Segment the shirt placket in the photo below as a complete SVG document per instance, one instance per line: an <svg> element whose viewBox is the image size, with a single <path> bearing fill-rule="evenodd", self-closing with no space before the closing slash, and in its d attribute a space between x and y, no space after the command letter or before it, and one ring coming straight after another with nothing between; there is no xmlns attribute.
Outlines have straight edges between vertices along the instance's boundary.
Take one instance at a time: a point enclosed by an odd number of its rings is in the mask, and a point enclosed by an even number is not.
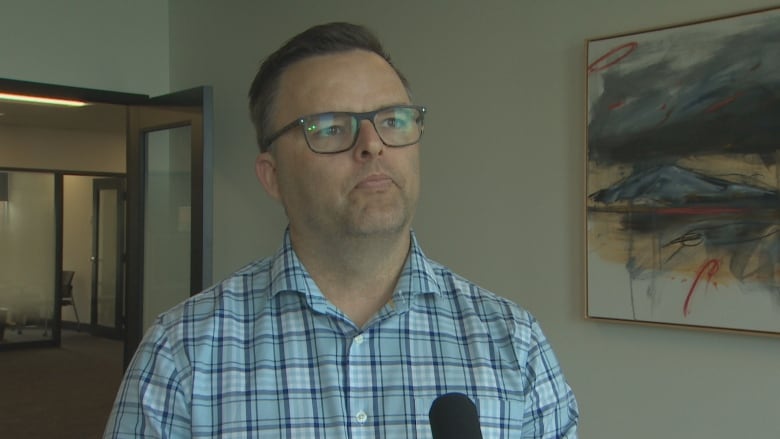
<svg viewBox="0 0 780 439"><path fill-rule="evenodd" d="M375 438L374 428L376 415L373 411L373 402L374 396L371 390L374 372L370 358L368 333L361 332L354 335L349 343L346 365L346 375L349 390L346 395L349 412L349 422L350 438L356 439L369 438Z"/></svg>

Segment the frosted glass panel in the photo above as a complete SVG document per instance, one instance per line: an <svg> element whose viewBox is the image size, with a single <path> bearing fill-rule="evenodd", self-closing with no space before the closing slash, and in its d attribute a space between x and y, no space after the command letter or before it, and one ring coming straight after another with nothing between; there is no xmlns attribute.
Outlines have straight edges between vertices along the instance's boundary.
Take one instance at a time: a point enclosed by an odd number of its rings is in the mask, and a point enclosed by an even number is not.
<svg viewBox="0 0 780 439"><path fill-rule="evenodd" d="M8 177L8 201L0 201L0 331L1 343L12 343L47 340L52 340L51 324L53 319L55 288L55 223L54 200L54 178L53 174L16 172L9 172Z"/></svg>
<svg viewBox="0 0 780 439"><path fill-rule="evenodd" d="M145 193L143 299L143 330L147 330L158 314L189 297L190 293L191 195L191 130L189 126L146 133L147 172Z"/></svg>

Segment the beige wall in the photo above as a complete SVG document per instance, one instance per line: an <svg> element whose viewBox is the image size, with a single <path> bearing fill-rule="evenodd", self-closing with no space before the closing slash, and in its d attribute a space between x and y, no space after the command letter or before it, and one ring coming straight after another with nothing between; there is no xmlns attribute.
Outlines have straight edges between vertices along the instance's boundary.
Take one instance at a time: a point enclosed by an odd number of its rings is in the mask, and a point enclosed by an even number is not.
<svg viewBox="0 0 780 439"><path fill-rule="evenodd" d="M92 132L82 131L12 126L0 124L0 166L11 167L79 171L125 173L125 133Z"/></svg>
<svg viewBox="0 0 780 439"><path fill-rule="evenodd" d="M285 222L279 207L264 196L253 175L254 139L245 109L247 88L260 59L294 33L312 24L333 20L349 20L369 25L380 34L397 63L413 83L416 101L430 107L423 147L423 195L414 228L428 254L475 281L526 306L539 318L554 346L582 407L582 438L702 438L777 437L780 432L776 419L780 409L780 339L763 337L599 323L584 320L583 165L585 39L709 17L777 4L774 0L666 0L582 1L474 0L369 2L355 0L267 2L171 0L171 59L172 89L211 83L215 92L215 279L253 258L268 254L278 246Z"/></svg>

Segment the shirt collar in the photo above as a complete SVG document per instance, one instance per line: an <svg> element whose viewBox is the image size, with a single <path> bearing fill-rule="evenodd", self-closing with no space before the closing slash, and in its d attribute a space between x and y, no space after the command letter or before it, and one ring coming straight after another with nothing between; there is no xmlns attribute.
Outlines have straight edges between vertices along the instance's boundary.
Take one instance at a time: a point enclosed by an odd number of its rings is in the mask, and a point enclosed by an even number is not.
<svg viewBox="0 0 780 439"><path fill-rule="evenodd" d="M289 228L285 231L282 245L273 258L271 270L271 279L270 292L272 297L282 292L297 292L305 294L313 307L318 303L324 305L327 301L307 271L298 258L292 247ZM396 308L407 307L412 297L421 294L441 294L441 289L436 280L434 269L417 242L416 236L412 230L410 251L398 280L393 298Z"/></svg>

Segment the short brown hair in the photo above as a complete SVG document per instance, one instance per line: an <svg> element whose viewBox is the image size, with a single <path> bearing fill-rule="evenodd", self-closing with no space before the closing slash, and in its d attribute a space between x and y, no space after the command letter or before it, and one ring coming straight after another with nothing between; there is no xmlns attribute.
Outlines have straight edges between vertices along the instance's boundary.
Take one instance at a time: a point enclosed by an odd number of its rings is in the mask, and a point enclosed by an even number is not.
<svg viewBox="0 0 780 439"><path fill-rule="evenodd" d="M288 67L296 62L310 57L354 50L366 50L381 56L395 71L409 94L410 90L408 82L404 76L392 63L377 37L368 29L362 26L343 22L335 22L314 26L293 37L263 61L251 85L249 93L249 106L251 118L256 130L257 141L262 153L268 150L267 140L270 135L270 121L281 76Z"/></svg>

